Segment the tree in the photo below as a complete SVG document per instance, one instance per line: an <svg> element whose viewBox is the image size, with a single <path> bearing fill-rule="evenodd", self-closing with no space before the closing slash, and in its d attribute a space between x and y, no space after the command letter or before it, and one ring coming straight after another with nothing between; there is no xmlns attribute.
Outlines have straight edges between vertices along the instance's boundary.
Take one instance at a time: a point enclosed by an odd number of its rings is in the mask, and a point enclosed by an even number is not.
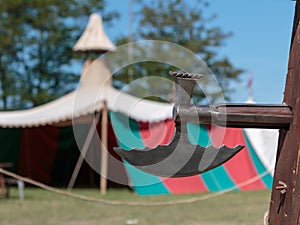
<svg viewBox="0 0 300 225"><path fill-rule="evenodd" d="M225 99L229 101L231 90L229 84L232 80L237 81L240 75L243 71L234 67L228 58L217 54L220 47L224 45L226 39L231 36L231 33L223 32L221 28L216 26L211 25L216 16L205 16L205 9L209 6L208 3L201 0L171 0L167 1L159 0L138 0L140 12L137 23L137 28L134 33L136 40L144 39L151 40L160 40L175 43L189 49L202 58L207 64L217 78L222 88ZM158 65L154 66L152 62L148 63L143 63L143 66L136 65L130 66L134 73L134 79L139 77L153 74L165 76L169 70L175 68L168 65ZM117 81L117 85L121 86L128 81L128 71L122 70L116 75ZM198 91L194 94L197 95L196 101L200 102L205 98L204 94ZM212 102L216 100L221 93L212 93ZM120 45L129 39L127 37L118 39Z"/></svg>
<svg viewBox="0 0 300 225"><path fill-rule="evenodd" d="M72 51L73 46L83 30L88 17L93 12L101 13L105 21L110 21L118 15L113 12L103 12L105 4L104 0L70 0L66 1L56 0L0 0L0 47L1 51L0 60L0 105L3 110L26 108L36 106L49 101L60 96L73 89L78 80L79 73L72 68L76 65L76 57Z"/></svg>

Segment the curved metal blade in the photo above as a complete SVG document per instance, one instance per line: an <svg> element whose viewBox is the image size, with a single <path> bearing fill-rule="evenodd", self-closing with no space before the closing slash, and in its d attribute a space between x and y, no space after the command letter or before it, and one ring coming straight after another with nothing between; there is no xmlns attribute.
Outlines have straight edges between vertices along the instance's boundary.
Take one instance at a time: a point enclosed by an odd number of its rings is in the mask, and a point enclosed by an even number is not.
<svg viewBox="0 0 300 225"><path fill-rule="evenodd" d="M159 146L153 150L148 148L141 150L125 150L121 148L114 148L115 151L125 160L132 165L146 172L163 177L174 177L193 176L191 175L199 174L212 169L222 164L231 158L245 146L238 145L232 149L225 146L218 148L213 146L203 147L191 144L188 139L186 122L190 118L185 118L185 115L177 115L177 117L183 119L182 122L176 122L176 128L174 138L168 146ZM177 110L183 106L187 106L190 104L193 88L199 76L183 73L172 73L176 86L176 94L177 96L175 104L175 109ZM197 112L191 112L195 114Z"/></svg>
<svg viewBox="0 0 300 225"><path fill-rule="evenodd" d="M197 145L182 143L177 135L180 136L180 132L178 132L169 146L158 146L157 148L153 149L146 148L141 150L127 150L117 147L114 149L125 161L143 171L152 174L164 177L180 177L196 175L212 169L222 164L227 161L240 151L245 146L238 145L233 148L229 148L225 146L218 148L212 146L204 147Z"/></svg>

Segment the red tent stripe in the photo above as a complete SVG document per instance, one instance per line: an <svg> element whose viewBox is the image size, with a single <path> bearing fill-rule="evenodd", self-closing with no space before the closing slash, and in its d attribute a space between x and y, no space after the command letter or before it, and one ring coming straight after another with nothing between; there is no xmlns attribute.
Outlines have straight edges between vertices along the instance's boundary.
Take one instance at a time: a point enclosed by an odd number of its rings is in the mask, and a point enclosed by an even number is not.
<svg viewBox="0 0 300 225"><path fill-rule="evenodd" d="M205 184L202 179L199 175L194 175L196 176L178 178L174 178L164 179L163 181L164 183L167 187L169 191L173 194L193 193L203 192L207 192L208 190Z"/></svg>
<svg viewBox="0 0 300 225"><path fill-rule="evenodd" d="M173 121L173 120L170 119L165 121L159 122L154 122L150 123L146 122L139 122L140 130L140 134L145 145L146 146L150 148L154 148L159 145L165 145L169 143L172 139L174 132L175 125Z"/></svg>
<svg viewBox="0 0 300 225"><path fill-rule="evenodd" d="M223 128L214 126L210 130L210 134L213 145L220 146L222 143L229 147L233 147L237 145L243 145L246 147L230 160L224 164L224 166L230 176L237 186L239 186L258 176L258 174L253 163L243 135L242 129L230 128ZM255 181L239 188L241 190L266 189L261 179Z"/></svg>

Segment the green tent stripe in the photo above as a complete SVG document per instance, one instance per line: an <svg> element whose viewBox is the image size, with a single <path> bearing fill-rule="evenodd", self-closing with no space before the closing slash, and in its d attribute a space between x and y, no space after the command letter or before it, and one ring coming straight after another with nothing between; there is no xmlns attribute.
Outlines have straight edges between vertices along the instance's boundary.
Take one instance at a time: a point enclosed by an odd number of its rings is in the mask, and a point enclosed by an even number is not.
<svg viewBox="0 0 300 225"><path fill-rule="evenodd" d="M22 133L22 129L16 128L0 128L0 141L1 145L0 150L0 162L11 162L13 165L13 167L8 169L15 172L17 172L18 168L18 164L20 148L21 137Z"/></svg>
<svg viewBox="0 0 300 225"><path fill-rule="evenodd" d="M141 149L144 148L144 144L140 135L139 126L137 122L125 116L120 113L110 112L110 117L117 139L118 145L125 149L137 148ZM126 169L129 176L136 192L140 195L155 194L168 194L169 192L162 182L158 177L144 172L136 168L125 162Z"/></svg>
<svg viewBox="0 0 300 225"><path fill-rule="evenodd" d="M119 146L125 149L129 149L133 148L142 149L144 148L144 143L143 145L142 139L139 134L139 127L137 123L133 120L125 116L120 113L114 112L110 112L110 116L111 122L112 123L117 140Z"/></svg>
<svg viewBox="0 0 300 225"><path fill-rule="evenodd" d="M199 145L205 147L211 144L211 143L206 126L201 124L202 125L192 123L188 123L187 125L188 133L188 137L190 142L195 145Z"/></svg>
<svg viewBox="0 0 300 225"><path fill-rule="evenodd" d="M168 190L164 185L160 179L156 176L146 173L138 169L131 165L127 162L125 162L126 168L130 176L132 184L137 194L141 195L166 194L171 194Z"/></svg>
<svg viewBox="0 0 300 225"><path fill-rule="evenodd" d="M202 178L209 191L218 191L235 187L238 189L238 188L228 174L225 168L222 165L210 171L204 173L200 175ZM202 125L192 123L188 123L187 125L188 131L188 135L189 141L193 144L198 144L203 147L207 146L211 144L211 139L210 141L209 133L205 125L200 124ZM218 180L221 178L223 180Z"/></svg>
<svg viewBox="0 0 300 225"><path fill-rule="evenodd" d="M223 165L220 166L210 171L204 173L200 175L204 181L207 186L208 190L213 192L214 191L220 191L228 189L235 187L238 191L239 189L232 180L228 174L226 170Z"/></svg>
<svg viewBox="0 0 300 225"><path fill-rule="evenodd" d="M245 132L244 130L243 132L246 142L248 148L251 156L251 158L254 164L258 174L262 174L266 172L267 170L263 164L262 163L255 151L252 145ZM268 174L262 177L261 178L267 188L270 189L272 188L273 179L270 173L268 173Z"/></svg>

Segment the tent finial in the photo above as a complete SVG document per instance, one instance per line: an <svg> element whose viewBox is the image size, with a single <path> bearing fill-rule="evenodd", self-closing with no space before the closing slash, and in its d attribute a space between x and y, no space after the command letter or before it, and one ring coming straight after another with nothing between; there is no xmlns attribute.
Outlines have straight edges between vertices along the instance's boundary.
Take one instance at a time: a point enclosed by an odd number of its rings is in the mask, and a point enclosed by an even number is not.
<svg viewBox="0 0 300 225"><path fill-rule="evenodd" d="M83 33L79 39L74 46L73 49L75 52L94 53L102 54L103 53L114 50L116 48L109 38L108 37L105 32L102 21L102 17L99 14L93 13L90 17L87 25Z"/></svg>

